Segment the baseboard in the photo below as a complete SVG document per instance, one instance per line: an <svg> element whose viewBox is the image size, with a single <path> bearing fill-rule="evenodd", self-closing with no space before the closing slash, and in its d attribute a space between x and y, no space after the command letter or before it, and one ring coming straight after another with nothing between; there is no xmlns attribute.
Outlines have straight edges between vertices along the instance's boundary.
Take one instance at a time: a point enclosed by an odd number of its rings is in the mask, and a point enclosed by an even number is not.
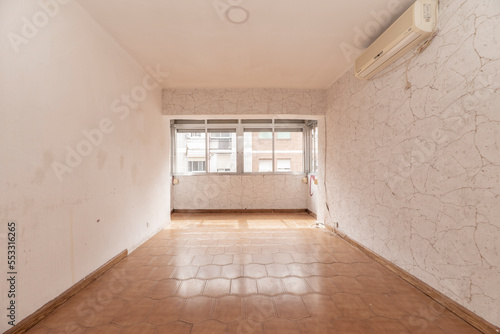
<svg viewBox="0 0 500 334"><path fill-rule="evenodd" d="M316 219L317 219L317 214L308 209L306 209L306 212L310 215Z"/></svg>
<svg viewBox="0 0 500 334"><path fill-rule="evenodd" d="M173 209L171 213L184 214L206 214L210 213L225 214L252 213L306 213L308 209Z"/></svg>
<svg viewBox="0 0 500 334"><path fill-rule="evenodd" d="M91 283L123 259L128 255L128 251L124 250L116 256L75 284L60 295L43 306L32 314L21 321L15 326L3 333L5 334L19 334L24 333L34 326L49 315L73 296Z"/></svg>
<svg viewBox="0 0 500 334"><path fill-rule="evenodd" d="M362 245L348 236L335 229L330 226L327 226L328 229L356 248L361 251L369 257L390 270L422 292L474 327L484 333L500 333L500 328L492 324L456 302L437 290L398 266Z"/></svg>

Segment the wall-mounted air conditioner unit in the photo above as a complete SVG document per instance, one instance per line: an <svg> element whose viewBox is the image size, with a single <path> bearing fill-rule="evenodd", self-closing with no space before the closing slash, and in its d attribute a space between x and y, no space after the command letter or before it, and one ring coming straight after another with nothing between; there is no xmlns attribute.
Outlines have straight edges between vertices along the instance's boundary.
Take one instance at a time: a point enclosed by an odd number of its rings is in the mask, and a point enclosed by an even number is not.
<svg viewBox="0 0 500 334"><path fill-rule="evenodd" d="M437 14L438 0L415 0L417 1L378 38L356 59L354 68L356 77L363 79L369 79L415 47L423 43L431 37L436 28L437 22Z"/></svg>

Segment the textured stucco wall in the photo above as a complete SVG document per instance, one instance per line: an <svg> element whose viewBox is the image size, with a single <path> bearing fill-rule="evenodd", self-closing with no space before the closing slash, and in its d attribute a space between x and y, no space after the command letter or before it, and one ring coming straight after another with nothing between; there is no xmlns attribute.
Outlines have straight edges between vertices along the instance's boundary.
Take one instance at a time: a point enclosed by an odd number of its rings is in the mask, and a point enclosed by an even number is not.
<svg viewBox="0 0 500 334"><path fill-rule="evenodd" d="M405 65L378 79L366 82L357 80L348 72L330 87L328 94L327 129L327 199L330 210L330 223L338 221L343 232L416 276L492 323L500 326L500 90L500 2L494 0L482 1L442 0L440 4L439 34L427 50L412 60L408 75L412 88L405 91Z"/></svg>
<svg viewBox="0 0 500 334"><path fill-rule="evenodd" d="M301 182L304 175L211 175L207 176L176 176L180 181L178 185L173 186L172 197L174 209L306 209L307 196L307 185Z"/></svg>
<svg viewBox="0 0 500 334"><path fill-rule="evenodd" d="M206 115L229 114L286 114L309 115L324 115L326 108L326 92L322 90L275 89L274 89L168 89L163 91L163 113L166 115Z"/></svg>

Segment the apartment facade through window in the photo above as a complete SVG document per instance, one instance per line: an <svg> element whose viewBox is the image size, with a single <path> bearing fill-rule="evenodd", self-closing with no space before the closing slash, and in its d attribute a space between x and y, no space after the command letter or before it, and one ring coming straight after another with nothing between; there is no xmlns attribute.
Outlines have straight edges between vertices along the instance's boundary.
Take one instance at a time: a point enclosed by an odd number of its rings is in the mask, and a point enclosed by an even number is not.
<svg viewBox="0 0 500 334"><path fill-rule="evenodd" d="M237 119L227 120L222 119L218 120L172 120L172 124L173 174L182 174L231 173L235 174L260 173L286 173L301 174L311 171L311 160L314 154L311 139L313 134L311 125L314 121L291 119Z"/></svg>

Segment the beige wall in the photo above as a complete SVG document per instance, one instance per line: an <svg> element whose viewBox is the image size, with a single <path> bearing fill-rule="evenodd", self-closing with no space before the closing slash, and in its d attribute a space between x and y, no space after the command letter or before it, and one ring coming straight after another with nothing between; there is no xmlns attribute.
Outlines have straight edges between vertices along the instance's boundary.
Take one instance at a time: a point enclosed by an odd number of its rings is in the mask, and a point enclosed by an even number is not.
<svg viewBox="0 0 500 334"><path fill-rule="evenodd" d="M120 100L123 94L141 94L147 73L74 2L61 3L56 14L31 37L20 44L18 53L6 37L11 33L21 34L24 16L29 20L42 10L38 1L2 0L0 4L0 150L2 157L0 168L0 230L1 245L0 268L6 268L6 225L9 220L17 221L17 323L125 249L132 249L155 233L168 221L169 204L168 124L164 125L161 113L161 92L159 88L149 90L138 108L127 108ZM6 280L2 277L0 307L6 311ZM83 152L84 156L71 158L67 163L68 149ZM4 311L0 323L0 333L8 328ZM85 135L84 131L94 134L93 144ZM147 79L146 86L151 88L155 81Z"/></svg>
<svg viewBox="0 0 500 334"><path fill-rule="evenodd" d="M328 92L326 173L328 202L331 218L328 223L338 222L341 231L424 281L490 322L500 326L500 113L500 3L495 0L482 1L442 0L440 4L439 34L427 50L412 60L408 74L412 87L405 91L405 66L372 82L356 80L351 73L347 73L331 86Z"/></svg>

